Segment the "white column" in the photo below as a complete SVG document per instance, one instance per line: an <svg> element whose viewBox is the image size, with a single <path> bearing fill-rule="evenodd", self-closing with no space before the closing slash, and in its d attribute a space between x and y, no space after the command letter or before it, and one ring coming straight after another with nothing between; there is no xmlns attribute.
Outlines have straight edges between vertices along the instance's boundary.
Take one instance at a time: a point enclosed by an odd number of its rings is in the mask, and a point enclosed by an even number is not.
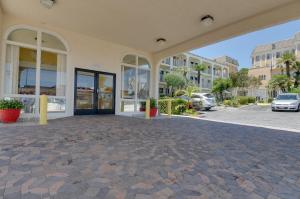
<svg viewBox="0 0 300 199"><path fill-rule="evenodd" d="M211 65L211 88L213 86L214 78L214 65Z"/></svg>
<svg viewBox="0 0 300 199"><path fill-rule="evenodd" d="M159 97L159 86L160 78L159 80L160 72L160 62L153 62L153 67L151 75L152 75L151 82L151 91L150 96L155 98L156 99L160 98Z"/></svg>
<svg viewBox="0 0 300 199"><path fill-rule="evenodd" d="M222 65L221 70L221 75L222 79L224 76L223 72L224 74L224 67Z"/></svg>

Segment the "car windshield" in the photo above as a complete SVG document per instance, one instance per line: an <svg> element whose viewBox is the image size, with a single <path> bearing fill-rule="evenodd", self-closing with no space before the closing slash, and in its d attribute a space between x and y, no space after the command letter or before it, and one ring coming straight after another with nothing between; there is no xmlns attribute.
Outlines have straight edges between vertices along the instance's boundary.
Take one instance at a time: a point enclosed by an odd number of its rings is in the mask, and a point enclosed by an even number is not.
<svg viewBox="0 0 300 199"><path fill-rule="evenodd" d="M297 100L297 96L295 95L279 95L277 98L277 100Z"/></svg>
<svg viewBox="0 0 300 199"><path fill-rule="evenodd" d="M204 96L208 98L213 98L213 95L209 94L205 94Z"/></svg>

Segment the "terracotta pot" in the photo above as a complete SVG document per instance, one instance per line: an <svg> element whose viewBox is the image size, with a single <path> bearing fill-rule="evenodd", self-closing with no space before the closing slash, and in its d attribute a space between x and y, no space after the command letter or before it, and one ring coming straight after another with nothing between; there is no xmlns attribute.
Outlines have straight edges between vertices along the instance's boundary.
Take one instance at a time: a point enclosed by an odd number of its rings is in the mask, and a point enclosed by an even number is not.
<svg viewBox="0 0 300 199"><path fill-rule="evenodd" d="M157 114L157 110L159 109L155 108L150 108L150 117L155 117Z"/></svg>
<svg viewBox="0 0 300 199"><path fill-rule="evenodd" d="M20 115L21 110L19 109L7 109L3 110L0 110L0 121L2 121L4 123L13 123L17 121Z"/></svg>

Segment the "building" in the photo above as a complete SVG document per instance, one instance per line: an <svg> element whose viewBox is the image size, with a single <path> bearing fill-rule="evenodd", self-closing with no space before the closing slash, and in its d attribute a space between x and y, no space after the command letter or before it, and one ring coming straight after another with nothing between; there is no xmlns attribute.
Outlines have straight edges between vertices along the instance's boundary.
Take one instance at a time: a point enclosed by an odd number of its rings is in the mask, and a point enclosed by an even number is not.
<svg viewBox="0 0 300 199"><path fill-rule="evenodd" d="M239 64L238 60L235 59L231 57L227 56L220 56L222 57L218 57L213 60L215 61L225 65L229 67L229 75L230 73L234 73L238 72L239 68Z"/></svg>
<svg viewBox="0 0 300 199"><path fill-rule="evenodd" d="M249 71L249 75L256 77L260 79L262 84L257 91L259 92L252 94L259 98L265 99L268 98L267 86L270 79L271 79L272 75L281 74L284 69L279 66L278 61L281 56L285 53L289 52L295 54L297 60L300 60L300 32L294 35L294 37L286 40L278 41L273 43L261 45L257 46L253 51L251 57L252 61L252 65Z"/></svg>
<svg viewBox="0 0 300 199"><path fill-rule="evenodd" d="M129 115L139 113L139 104L149 97L159 98L159 73L160 61L166 57L220 41L276 24L300 17L300 2L294 0L290 2L266 0L245 1L238 9L233 9L236 5L236 0L228 0L219 7L220 1L213 0L209 1L174 2L173 0L167 0L158 2L133 0L129 1L89 1L75 0L69 1L39 0L0 0L0 56L1 60L0 69L0 98L14 98L20 100L26 105L21 117L39 117L39 98L43 94L48 96L48 118L66 117L76 114L110 114ZM203 87L209 89L217 73L214 68L223 65L214 61L206 60L213 65L204 82ZM200 60L195 55L186 60L187 65ZM182 65L182 60L173 60ZM215 15L204 18L208 13ZM213 79L209 76L213 72ZM223 72L217 75L222 76Z"/></svg>
<svg viewBox="0 0 300 199"><path fill-rule="evenodd" d="M197 71L192 71L192 67L197 64L204 63L208 66L207 70L201 72L200 88L201 92L211 92L212 87L214 79L219 78L228 78L229 76L230 66L226 63L222 63L215 60L206 58L190 53L182 53L175 56L169 57L165 59L161 62L160 69L160 76L159 91L160 95L169 95L169 89L164 81L164 75L168 73L177 67L189 67L190 71L187 75L188 75L191 81L196 85L198 84L198 80ZM230 58L231 61L235 59Z"/></svg>

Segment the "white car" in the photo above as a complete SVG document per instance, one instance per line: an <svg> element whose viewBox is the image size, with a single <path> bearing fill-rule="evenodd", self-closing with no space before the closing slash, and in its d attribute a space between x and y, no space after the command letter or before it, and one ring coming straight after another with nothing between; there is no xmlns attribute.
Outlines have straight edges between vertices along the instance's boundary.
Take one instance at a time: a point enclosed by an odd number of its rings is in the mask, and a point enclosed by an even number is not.
<svg viewBox="0 0 300 199"><path fill-rule="evenodd" d="M212 94L208 93L193 93L191 97L192 99L192 103L193 107L200 108L204 108L206 110L210 110L211 108L216 106L216 102L215 98ZM201 106L199 102L203 103L202 104Z"/></svg>
<svg viewBox="0 0 300 199"><path fill-rule="evenodd" d="M300 109L300 95L298 94L290 93L287 93L283 94L279 94L277 98L276 97L272 103L271 108L272 106L272 111L282 110L291 111L297 111L297 113Z"/></svg>

